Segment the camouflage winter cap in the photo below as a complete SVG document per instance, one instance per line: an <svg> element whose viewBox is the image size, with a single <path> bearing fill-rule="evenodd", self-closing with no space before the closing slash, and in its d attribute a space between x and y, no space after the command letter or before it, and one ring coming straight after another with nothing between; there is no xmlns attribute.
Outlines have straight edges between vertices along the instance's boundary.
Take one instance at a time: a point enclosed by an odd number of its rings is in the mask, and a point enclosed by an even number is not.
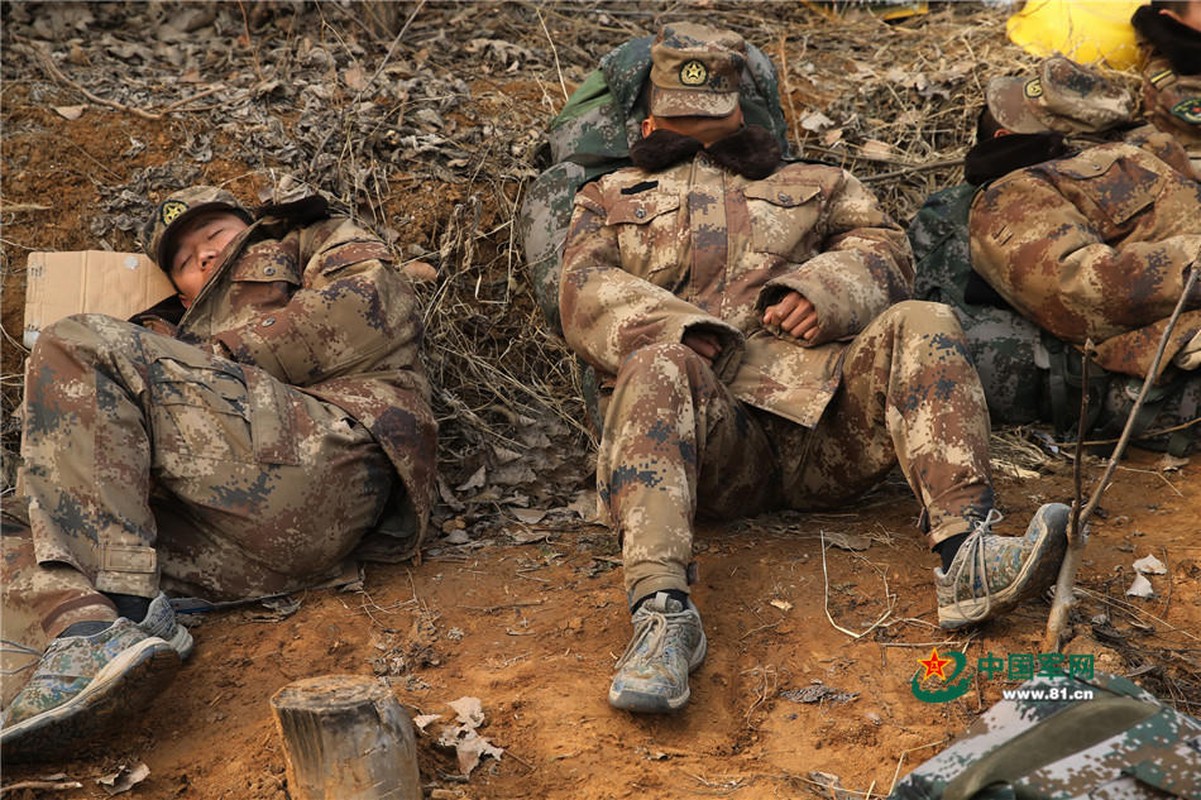
<svg viewBox="0 0 1201 800"><path fill-rule="evenodd" d="M146 255L166 272L170 272L171 262L174 255L176 234L182 229L182 224L202 212L214 210L227 210L236 214L249 224L253 219L251 215L229 191L214 186L197 186L174 192L156 207L149 225L150 233L147 238Z"/></svg>
<svg viewBox="0 0 1201 800"><path fill-rule="evenodd" d="M1034 78L1014 77L993 78L989 83L986 92L987 105L994 118L1004 127L1016 133L1037 133L1052 131L1066 134L1104 131L1131 118L1134 106L1130 93L1093 71L1063 56L1053 56L1040 61Z"/></svg>
<svg viewBox="0 0 1201 800"><path fill-rule="evenodd" d="M741 36L733 32L687 23L673 23L663 27L654 40L651 50L652 58L650 112L659 117L697 116L710 117L724 117L735 111L739 101L738 91L746 56L746 45Z"/></svg>

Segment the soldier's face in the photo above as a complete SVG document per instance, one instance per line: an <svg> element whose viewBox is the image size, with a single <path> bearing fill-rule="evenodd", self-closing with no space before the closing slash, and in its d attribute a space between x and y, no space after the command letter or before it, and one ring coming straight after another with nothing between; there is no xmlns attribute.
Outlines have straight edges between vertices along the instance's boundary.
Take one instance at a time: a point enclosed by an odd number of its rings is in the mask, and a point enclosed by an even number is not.
<svg viewBox="0 0 1201 800"><path fill-rule="evenodd" d="M657 117L651 114L642 122L642 133L644 138L656 130L668 130L697 139L707 146L732 134L741 128L743 123L743 115L740 107L736 107L734 111L725 117Z"/></svg>
<svg viewBox="0 0 1201 800"><path fill-rule="evenodd" d="M170 271L170 276L185 308L189 307L212 275L214 267L220 263L220 256L225 249L248 226L237 214L221 211L215 211L184 222L184 227L176 236L176 247Z"/></svg>
<svg viewBox="0 0 1201 800"><path fill-rule="evenodd" d="M1201 32L1201 0L1191 0L1182 10L1178 11L1169 9L1165 9L1160 12L1175 19L1181 23L1195 30Z"/></svg>

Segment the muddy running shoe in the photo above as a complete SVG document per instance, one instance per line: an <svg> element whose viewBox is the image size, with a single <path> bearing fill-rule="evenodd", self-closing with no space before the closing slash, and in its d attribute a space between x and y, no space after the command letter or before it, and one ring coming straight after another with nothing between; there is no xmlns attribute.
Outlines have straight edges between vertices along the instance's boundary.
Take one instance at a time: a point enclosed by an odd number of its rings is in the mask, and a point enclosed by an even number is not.
<svg viewBox="0 0 1201 800"><path fill-rule="evenodd" d="M45 651L28 682L5 711L0 727L0 750L5 760L52 760L78 755L81 748L144 710L173 677L180 665L180 654L172 645L127 619L119 618L109 628L89 636L72 636L55 639Z"/></svg>
<svg viewBox="0 0 1201 800"><path fill-rule="evenodd" d="M1022 601L1041 593L1055 582L1066 548L1069 507L1058 503L1044 504L1036 513L1023 537L995 536L990 529L1002 517L994 508L974 529L964 541L946 572L939 568L935 569L939 624L943 629L955 629L989 619L1007 611Z"/></svg>
<svg viewBox="0 0 1201 800"><path fill-rule="evenodd" d="M674 711L684 707L690 696L688 681L689 672L699 666L705 657L707 645L699 614L690 602L686 607L662 591L643 603L633 616L634 636L619 662L609 692L609 703L615 707L635 712L658 713Z"/></svg>
<svg viewBox="0 0 1201 800"><path fill-rule="evenodd" d="M150 636L161 638L169 644L178 652L181 659L187 659L193 649L193 639L188 629L178 623L176 616L167 596L162 592L151 601L145 616L138 626Z"/></svg>

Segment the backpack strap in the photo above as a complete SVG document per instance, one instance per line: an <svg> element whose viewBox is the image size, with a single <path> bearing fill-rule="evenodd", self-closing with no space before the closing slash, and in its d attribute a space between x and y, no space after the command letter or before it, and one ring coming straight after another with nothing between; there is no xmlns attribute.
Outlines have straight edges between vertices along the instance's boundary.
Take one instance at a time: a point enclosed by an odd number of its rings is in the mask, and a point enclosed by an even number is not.
<svg viewBox="0 0 1201 800"><path fill-rule="evenodd" d="M1160 711L1160 706L1130 697L1108 696L1078 703L1059 712L1000 745L975 762L948 783L942 795L943 800L969 800L982 790L995 784L1015 784L1023 777L1049 764L1094 746L1143 721ZM1018 789L1017 797L1029 796Z"/></svg>

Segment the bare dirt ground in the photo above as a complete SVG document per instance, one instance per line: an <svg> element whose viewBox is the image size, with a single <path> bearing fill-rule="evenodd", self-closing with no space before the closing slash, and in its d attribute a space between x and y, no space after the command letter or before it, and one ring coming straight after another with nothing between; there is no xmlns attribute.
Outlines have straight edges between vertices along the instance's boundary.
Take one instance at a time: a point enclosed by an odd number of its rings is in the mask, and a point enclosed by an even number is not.
<svg viewBox="0 0 1201 800"><path fill-rule="evenodd" d="M909 681L932 647L978 656L1040 653L1048 606L1036 602L978 630L950 635L937 629L930 556L913 528L917 507L898 476L844 514L773 516L699 531L697 600L710 638L709 658L693 678L693 702L675 717L643 718L612 710L604 699L611 668L629 639L616 545L608 531L587 521L591 442L584 428L570 360L536 313L510 225L544 124L604 51L667 20L698 16L739 29L781 66L785 113L807 155L843 164L868 177L898 219L907 220L927 193L953 182L981 85L992 72L1030 61L1003 39L1004 9L972 4L933 4L930 13L889 26L867 14L799 4L730 6L695 4L4 4L0 261L3 265L4 491L11 498L16 441L10 414L19 397L24 263L30 250L137 249L134 222L150 207L144 196L185 181L221 183L248 197L299 180L328 191L393 242L401 256L430 261L440 276L428 289L429 360L443 432L443 501L435 517L437 533L419 565L369 566L359 590L314 590L275 607L258 605L191 617L197 652L147 716L68 763L3 766L4 797L108 797L96 780L141 762L150 770L128 795L145 798L285 798L284 758L267 700L291 680L332 673L380 676L413 713L455 717L448 702L475 696L487 717L479 733L504 752L463 775L454 753L419 735L421 779L431 796L444 798L829 797L834 776L850 797L883 797L897 778L937 752L1014 682L979 676L968 695L941 705L917 700ZM1119 469L1094 521L1067 651L1094 656L1096 668L1125 675L1189 714L1201 712L1201 468L1135 450ZM1040 503L1072 499L1071 463L1031 447L1021 431L997 437L998 482L1007 533L1020 530ZM1135 559L1151 554L1167 565L1150 599L1127 597ZM1088 492L1105 464L1090 458L1083 473ZM808 132L816 111L833 124ZM55 788L19 788L35 780Z"/></svg>

